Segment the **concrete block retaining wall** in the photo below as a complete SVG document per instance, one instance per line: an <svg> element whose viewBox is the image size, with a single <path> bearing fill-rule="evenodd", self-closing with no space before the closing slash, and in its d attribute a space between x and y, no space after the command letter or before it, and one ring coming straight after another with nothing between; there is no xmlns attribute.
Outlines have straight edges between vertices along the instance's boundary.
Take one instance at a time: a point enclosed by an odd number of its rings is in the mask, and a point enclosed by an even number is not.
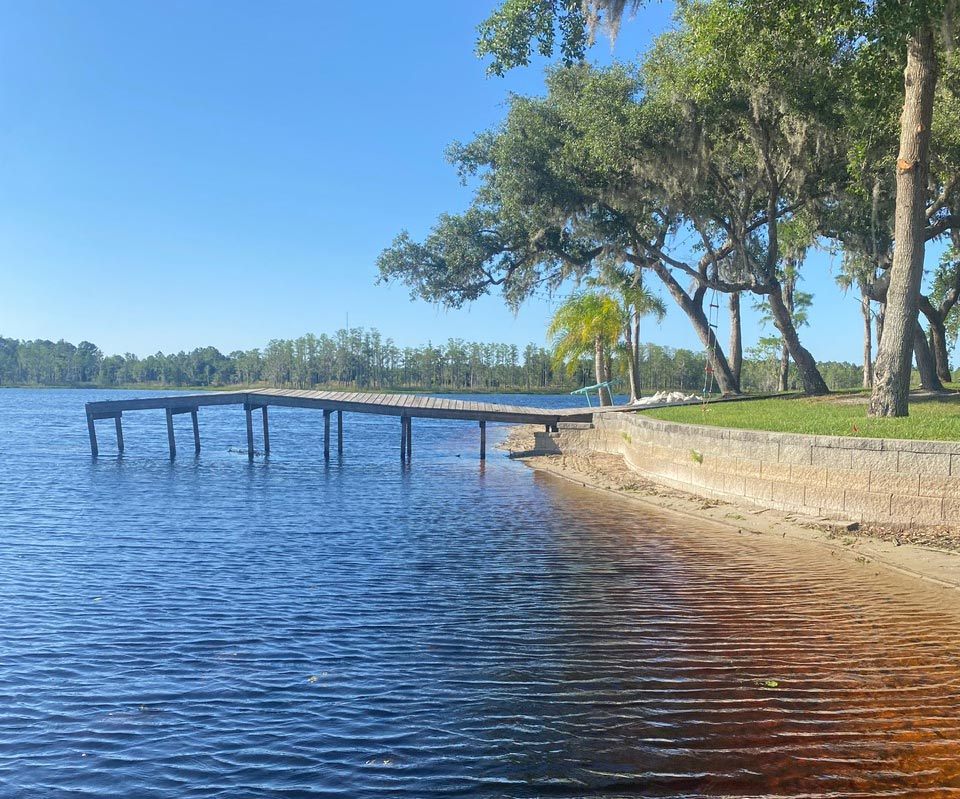
<svg viewBox="0 0 960 799"><path fill-rule="evenodd" d="M595 427L562 425L550 438L562 452L598 451L621 455L632 468L656 482L701 495L752 502L757 505L807 515L902 526L960 523L960 443L795 435L663 422L638 414L610 413L595 416Z"/></svg>

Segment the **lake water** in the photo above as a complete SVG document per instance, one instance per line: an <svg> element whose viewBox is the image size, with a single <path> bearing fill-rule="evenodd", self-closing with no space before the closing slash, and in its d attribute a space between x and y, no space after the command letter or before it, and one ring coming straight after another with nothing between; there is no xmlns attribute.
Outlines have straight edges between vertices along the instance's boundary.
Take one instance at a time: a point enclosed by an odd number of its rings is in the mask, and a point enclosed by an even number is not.
<svg viewBox="0 0 960 799"><path fill-rule="evenodd" d="M181 456L170 463L162 411L129 413L124 420L126 455L116 456L111 422L100 422L101 457L90 458L82 403L125 393L2 390L0 408L0 797L250 797L815 797L946 796L960 794L960 619L930 596L878 575L870 565L841 563L826 550L725 531L643 511L633 504L535 473L492 448L481 468L476 424L414 420L412 464L399 463L399 420L345 414L345 453L323 461L321 413L271 408L271 457L247 462L243 411L237 407L200 410L203 454L193 457L189 416L176 417Z"/></svg>

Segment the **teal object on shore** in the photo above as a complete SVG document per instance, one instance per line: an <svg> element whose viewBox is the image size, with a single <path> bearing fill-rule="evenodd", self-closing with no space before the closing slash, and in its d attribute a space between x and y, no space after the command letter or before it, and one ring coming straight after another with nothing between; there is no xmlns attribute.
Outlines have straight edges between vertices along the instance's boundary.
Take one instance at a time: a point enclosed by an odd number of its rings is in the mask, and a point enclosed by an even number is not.
<svg viewBox="0 0 960 799"><path fill-rule="evenodd" d="M599 404L600 391L604 388L610 389L615 385L621 382L621 378L615 378L615 379L603 382L571 391L570 394L584 394L587 399L589 408L593 406L590 400L590 391L597 391Z"/></svg>

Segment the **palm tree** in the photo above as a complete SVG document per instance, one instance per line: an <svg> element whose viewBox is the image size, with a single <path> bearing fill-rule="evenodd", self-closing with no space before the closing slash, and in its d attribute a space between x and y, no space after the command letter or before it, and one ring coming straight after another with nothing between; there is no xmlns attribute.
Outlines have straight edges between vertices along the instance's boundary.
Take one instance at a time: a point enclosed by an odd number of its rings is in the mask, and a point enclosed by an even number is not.
<svg viewBox="0 0 960 799"><path fill-rule="evenodd" d="M609 354L620 338L623 322L621 308L617 301L606 292L579 292L570 296L559 306L552 319L547 331L553 351L554 361L558 368L566 363L568 371L572 372L581 357L593 353L597 383L601 384L610 381L610 367ZM602 387L600 391L600 404L606 406L613 405L608 387Z"/></svg>
<svg viewBox="0 0 960 799"><path fill-rule="evenodd" d="M622 332L627 359L630 387L630 403L634 402L641 397L640 352L640 322L643 316L654 316L659 323L666 314L666 306L662 299L648 291L642 283L642 271L638 269L631 270L624 265L608 261L601 264L599 276L587 280L588 285L608 288L616 293L621 316Z"/></svg>

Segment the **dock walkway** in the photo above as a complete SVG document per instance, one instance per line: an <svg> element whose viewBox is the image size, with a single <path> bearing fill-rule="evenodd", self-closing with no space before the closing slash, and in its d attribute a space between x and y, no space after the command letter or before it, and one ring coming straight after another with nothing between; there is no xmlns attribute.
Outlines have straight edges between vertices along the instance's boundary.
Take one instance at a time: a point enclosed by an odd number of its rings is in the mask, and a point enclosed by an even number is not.
<svg viewBox="0 0 960 799"><path fill-rule="evenodd" d="M449 419L478 422L480 429L480 458L485 458L486 422L544 425L547 430L556 430L559 422L591 422L595 413L632 410L628 407L557 409L547 409L448 399L423 395L270 389L249 391L214 392L91 402L85 405L92 456L99 454L95 421L106 419L114 419L118 451L124 452L121 416L126 412L145 410L164 410L166 414L169 450L172 459L177 454L172 416L188 413L192 416L195 453L201 452L198 412L201 407L229 405L240 405L245 409L248 452L250 458L255 457L253 411L260 410L262 419L262 451L267 455L270 450L267 406L292 407L322 410L324 426L324 455L329 458L331 415L337 413L337 452L343 451L343 412L399 416L401 420L401 459L409 462L412 446L412 418Z"/></svg>

